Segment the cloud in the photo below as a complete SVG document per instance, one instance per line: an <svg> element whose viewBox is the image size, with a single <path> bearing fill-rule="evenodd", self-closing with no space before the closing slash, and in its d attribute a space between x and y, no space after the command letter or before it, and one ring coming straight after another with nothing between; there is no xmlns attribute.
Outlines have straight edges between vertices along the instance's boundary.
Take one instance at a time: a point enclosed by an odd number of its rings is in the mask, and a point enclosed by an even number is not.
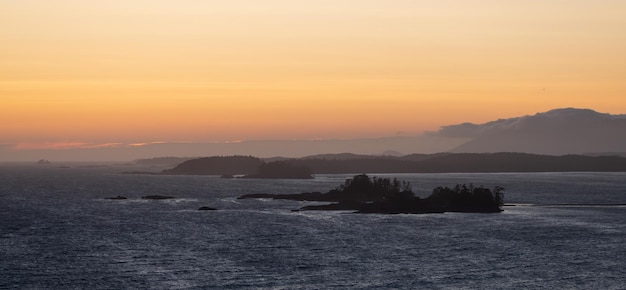
<svg viewBox="0 0 626 290"><path fill-rule="evenodd" d="M437 131L426 133L430 136L464 138L476 138L482 136L491 135L510 130L535 130L550 125L562 123L564 124L577 122L581 124L590 120L596 121L626 119L626 115L614 115L596 112L590 109L562 108L530 115L506 119L501 119L481 124L465 123L453 125L443 126Z"/></svg>
<svg viewBox="0 0 626 290"><path fill-rule="evenodd" d="M104 148L119 147L123 145L122 143L97 143L75 142L24 142L11 145L13 150L48 150L52 149L54 150L77 149L91 149Z"/></svg>
<svg viewBox="0 0 626 290"><path fill-rule="evenodd" d="M491 134L495 134L507 130L522 130L528 128L535 128L540 127L544 124L549 124L559 120L563 120L567 122L582 120L614 119L613 120L626 118L626 115L615 115L599 113L590 109L563 108L525 116L506 119L501 119L481 124L465 123L453 125L443 126L437 131L426 133L430 136L465 138L474 138Z"/></svg>
<svg viewBox="0 0 626 290"><path fill-rule="evenodd" d="M134 143L128 144L128 146L135 147L141 147L149 145L160 144L164 144L168 142L160 141L155 141L153 142L144 142Z"/></svg>

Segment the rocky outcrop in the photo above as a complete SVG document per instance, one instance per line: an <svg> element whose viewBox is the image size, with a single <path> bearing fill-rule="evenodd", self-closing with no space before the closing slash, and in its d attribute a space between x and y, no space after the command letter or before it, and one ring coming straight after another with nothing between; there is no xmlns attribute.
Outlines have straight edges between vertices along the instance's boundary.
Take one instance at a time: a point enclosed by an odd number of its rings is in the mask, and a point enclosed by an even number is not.
<svg viewBox="0 0 626 290"><path fill-rule="evenodd" d="M104 199L113 200L124 200L128 198L120 195L117 196L113 197L108 197Z"/></svg>
<svg viewBox="0 0 626 290"><path fill-rule="evenodd" d="M206 206L204 206L199 208L198 209L198 210L205 211L211 211L216 210L218 209Z"/></svg>

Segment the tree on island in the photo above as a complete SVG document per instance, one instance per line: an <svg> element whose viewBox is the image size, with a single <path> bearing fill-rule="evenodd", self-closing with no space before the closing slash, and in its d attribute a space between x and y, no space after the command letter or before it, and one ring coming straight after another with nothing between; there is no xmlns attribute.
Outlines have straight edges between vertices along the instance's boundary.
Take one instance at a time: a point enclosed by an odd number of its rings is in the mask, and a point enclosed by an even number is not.
<svg viewBox="0 0 626 290"><path fill-rule="evenodd" d="M329 192L328 194L340 196L342 199L364 201L378 201L401 195L404 196L415 196L412 191L410 182L403 181L399 181L395 178L391 179L385 178L370 177L365 174L361 174L345 180L344 184Z"/></svg>
<svg viewBox="0 0 626 290"><path fill-rule="evenodd" d="M454 188L442 187L441 186L434 189L431 195L427 198L430 203L447 208L447 211L480 212L495 210L500 208L503 204L503 187L497 186L492 190L482 187L476 187L472 184L468 185L464 184L457 184Z"/></svg>

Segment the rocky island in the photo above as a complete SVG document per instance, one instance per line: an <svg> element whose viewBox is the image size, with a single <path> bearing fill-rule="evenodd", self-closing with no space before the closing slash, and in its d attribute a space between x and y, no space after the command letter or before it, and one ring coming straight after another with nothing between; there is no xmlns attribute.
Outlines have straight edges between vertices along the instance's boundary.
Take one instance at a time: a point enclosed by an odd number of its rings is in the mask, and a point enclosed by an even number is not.
<svg viewBox="0 0 626 290"><path fill-rule="evenodd" d="M104 199L113 200L123 200L127 199L127 197L119 195L118 195L114 197L107 197Z"/></svg>
<svg viewBox="0 0 626 290"><path fill-rule="evenodd" d="M240 196L239 199L258 198L266 198L304 201L333 202L325 205L314 205L302 207L298 210L349 210L358 213L413 214L455 212L494 213L502 212L503 198L502 192L504 188L496 186L493 190L487 188L470 185L457 185L453 188L443 187L436 187L430 196L423 199L417 196L412 192L410 183L395 179L371 177L361 174L345 181L345 183L336 188L325 193L317 192L312 192L297 194L252 194Z"/></svg>

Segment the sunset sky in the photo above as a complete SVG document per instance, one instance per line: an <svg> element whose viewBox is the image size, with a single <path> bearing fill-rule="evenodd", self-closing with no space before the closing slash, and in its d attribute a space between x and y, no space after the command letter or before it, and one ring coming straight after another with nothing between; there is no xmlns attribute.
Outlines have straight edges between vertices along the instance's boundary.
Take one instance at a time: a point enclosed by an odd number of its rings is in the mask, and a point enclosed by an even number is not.
<svg viewBox="0 0 626 290"><path fill-rule="evenodd" d="M507 1L327 0L304 1L282 0L219 1L199 0L49 1L39 0L0 0L0 144L26 148L41 146L102 146L156 142L213 142L268 139L316 139L414 135L446 125L467 122L478 123L566 107L590 108L605 113L626 113L626 1L546 0Z"/></svg>

